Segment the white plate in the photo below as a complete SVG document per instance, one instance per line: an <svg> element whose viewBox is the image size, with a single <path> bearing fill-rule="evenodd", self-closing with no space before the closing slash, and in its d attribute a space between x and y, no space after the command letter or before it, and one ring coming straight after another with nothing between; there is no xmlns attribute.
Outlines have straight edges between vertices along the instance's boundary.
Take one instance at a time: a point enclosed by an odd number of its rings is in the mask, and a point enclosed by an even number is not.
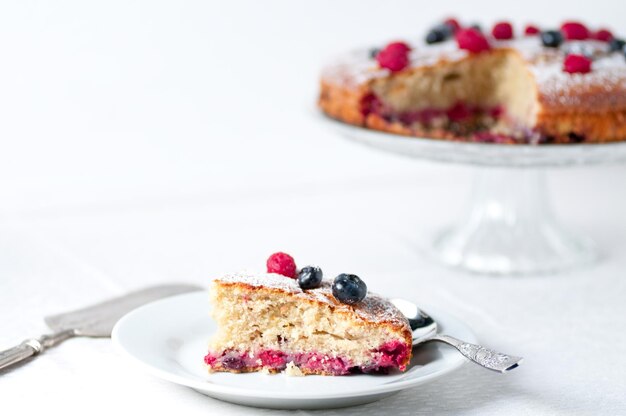
<svg viewBox="0 0 626 416"><path fill-rule="evenodd" d="M410 366L405 373L396 372L386 375L370 375L360 374L338 377L321 376L289 377L283 374L269 375L258 373L239 374L207 372L203 360L209 338L217 327L208 315L208 297L206 291L180 295L150 303L129 313L118 322L112 333L113 344L124 355L153 375L172 382L193 388L199 392L218 399L244 405L273 408L320 408L341 407L366 403L381 399L397 392L435 379L459 367L465 362L465 358L449 346L434 343L416 348ZM465 324L453 317L434 308L424 308L440 324L444 332L469 342L476 342L475 336Z"/></svg>

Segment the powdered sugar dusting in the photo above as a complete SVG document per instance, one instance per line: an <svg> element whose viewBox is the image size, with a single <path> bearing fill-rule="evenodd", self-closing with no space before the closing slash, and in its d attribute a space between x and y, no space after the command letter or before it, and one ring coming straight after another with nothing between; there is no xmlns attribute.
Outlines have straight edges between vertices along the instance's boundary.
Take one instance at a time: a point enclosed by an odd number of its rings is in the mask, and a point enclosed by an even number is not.
<svg viewBox="0 0 626 416"><path fill-rule="evenodd" d="M296 280L276 273L257 273L250 271L244 271L240 272L227 274L215 280L227 283L244 283L256 287L267 287L274 288L293 293L302 292Z"/></svg>
<svg viewBox="0 0 626 416"><path fill-rule="evenodd" d="M408 322L399 310L387 300L380 296L370 292L362 301L355 305L348 305L340 302L332 295L332 282L324 280L319 288L303 291L299 286L296 280L280 275L272 273L247 272L231 273L215 280L219 282L228 283L242 283L254 287L273 288L310 300L328 304L337 310L355 313L361 320L372 322L388 322L398 326L404 326L408 328Z"/></svg>
<svg viewBox="0 0 626 416"><path fill-rule="evenodd" d="M350 87L355 88L371 79L383 77L389 74L388 70L379 68L374 60L369 57L369 51L366 49L360 49L336 57L332 60L333 64L325 67L322 72L322 78L326 81Z"/></svg>
<svg viewBox="0 0 626 416"><path fill-rule="evenodd" d="M370 56L370 49L362 48L334 58L331 65L326 66L322 72L322 78L328 82L335 83L354 88L371 80L388 76L392 71L379 68L375 59ZM454 61L459 60L467 56L467 52L457 48L454 42L449 41L434 45L430 45L426 47L426 43L411 43L412 50L409 55L410 63L410 67L429 66L435 65L441 61Z"/></svg>
<svg viewBox="0 0 626 416"><path fill-rule="evenodd" d="M556 62L540 63L531 67L544 102L551 105L568 106L578 106L582 105L594 107L599 111L603 111L608 107L626 107L626 66L624 58L621 54L608 54L596 58L592 64L592 72L585 74L570 74L563 71L561 61Z"/></svg>
<svg viewBox="0 0 626 416"><path fill-rule="evenodd" d="M593 40L577 41L566 41L558 48L543 47L539 36L526 36L515 39L502 41L490 40L493 48L513 49L523 58L536 81L540 102L565 109L579 107L582 103L587 108L592 107L596 111L604 111L615 106L626 107L626 60L621 52L609 53L607 43ZM390 71L379 68L367 49L360 49L338 58L323 71L322 77L325 81L351 88L356 88L371 80L388 76ZM453 39L438 44L427 45L423 42L408 42L412 49L410 53L410 68L434 66L442 62L455 62L467 57L467 52L460 50ZM570 74L563 71L563 60L568 53L584 54L593 57L592 71L587 74Z"/></svg>

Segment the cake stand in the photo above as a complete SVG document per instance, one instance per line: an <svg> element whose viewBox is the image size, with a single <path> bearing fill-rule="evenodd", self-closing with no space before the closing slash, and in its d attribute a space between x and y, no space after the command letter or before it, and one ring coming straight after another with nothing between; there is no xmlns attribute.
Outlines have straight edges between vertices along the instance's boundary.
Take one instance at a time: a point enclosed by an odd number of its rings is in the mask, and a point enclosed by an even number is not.
<svg viewBox="0 0 626 416"><path fill-rule="evenodd" d="M366 129L327 119L331 126L350 139L383 150L406 156L437 161L476 166L475 180L469 206L466 213L456 225L439 233L430 244L429 253L445 264L476 273L502 275L554 273L592 263L598 258L597 248L591 240L562 226L553 214L549 202L545 172L545 168L616 163L626 161L626 143L554 145L508 145L456 142L403 136Z"/></svg>

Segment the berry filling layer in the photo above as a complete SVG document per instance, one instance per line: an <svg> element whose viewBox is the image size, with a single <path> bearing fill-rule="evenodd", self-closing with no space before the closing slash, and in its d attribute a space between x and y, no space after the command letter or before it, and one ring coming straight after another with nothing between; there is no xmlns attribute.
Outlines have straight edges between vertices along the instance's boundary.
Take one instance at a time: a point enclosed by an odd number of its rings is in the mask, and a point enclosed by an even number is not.
<svg viewBox="0 0 626 416"><path fill-rule="evenodd" d="M370 93L361 99L361 112L367 122L373 118L389 124L398 124L414 133L439 137L444 136L451 139L485 143L507 143L511 144L520 143L546 144L553 143L583 143L586 137L572 133L562 137L547 136L526 127L507 114L507 109L504 105L486 106L470 105L460 100L448 108L425 107L418 110L402 111L395 111L389 106L385 104L374 94Z"/></svg>
<svg viewBox="0 0 626 416"><path fill-rule="evenodd" d="M210 369L218 371L223 370L238 372L250 372L265 369L273 373L285 370L288 364L292 363L304 373L336 375L346 375L352 373L386 373L393 369L397 368L404 372L406 366L402 364L407 358L410 352L406 344L399 341L391 341L384 344L378 349L371 351L370 359L366 362L355 363L347 356L335 356L318 352L290 352L268 349L255 352L247 351L240 351L231 349L216 353L211 352L204 357L204 362Z"/></svg>

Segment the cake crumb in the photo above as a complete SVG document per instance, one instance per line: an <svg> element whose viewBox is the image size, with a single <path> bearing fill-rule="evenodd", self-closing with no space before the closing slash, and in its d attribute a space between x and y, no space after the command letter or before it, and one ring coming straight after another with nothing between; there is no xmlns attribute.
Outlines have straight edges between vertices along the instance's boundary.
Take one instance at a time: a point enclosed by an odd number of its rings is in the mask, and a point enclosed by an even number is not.
<svg viewBox="0 0 626 416"><path fill-rule="evenodd" d="M287 376L296 377L304 376L304 375L298 366L295 365L293 361L288 363L287 363L286 367L284 371Z"/></svg>
<svg viewBox="0 0 626 416"><path fill-rule="evenodd" d="M267 367L263 367L261 371L261 373L266 375L270 375L271 373Z"/></svg>

